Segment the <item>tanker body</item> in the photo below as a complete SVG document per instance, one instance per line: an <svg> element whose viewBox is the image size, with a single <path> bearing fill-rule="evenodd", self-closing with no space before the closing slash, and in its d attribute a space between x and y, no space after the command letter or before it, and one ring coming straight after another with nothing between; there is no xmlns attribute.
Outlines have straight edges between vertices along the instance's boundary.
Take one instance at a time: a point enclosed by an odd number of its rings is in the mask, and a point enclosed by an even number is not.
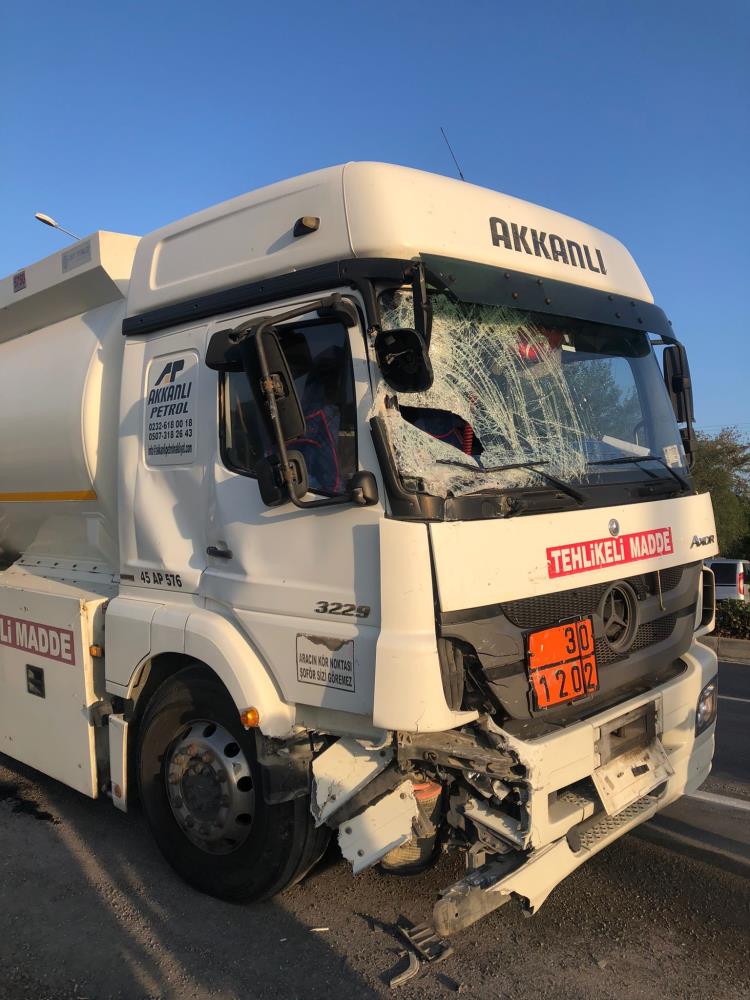
<svg viewBox="0 0 750 1000"><path fill-rule="evenodd" d="M385 164L347 164L283 182L218 205L141 238L100 232L6 279L0 287L0 630L0 751L124 811L132 800L134 776L146 820L169 863L199 889L234 900L265 899L306 875L334 832L355 873L373 864L405 873L432 864L444 848L465 851L469 874L444 892L434 908L434 930L449 936L513 897L533 913L567 873L706 778L711 766L716 712L716 655L698 640L713 626L713 578L702 561L717 552L710 498L696 494L690 478L693 412L687 357L628 251L615 239L573 218L479 187Z"/></svg>
<svg viewBox="0 0 750 1000"><path fill-rule="evenodd" d="M108 566L111 575L117 571L116 466L119 429L119 399L123 349L122 324L125 313L125 299L137 238L99 232L70 251L62 251L4 280L0 286L0 364L2 368L2 393L0 397L0 551L6 560L22 553L42 558L88 557Z"/></svg>

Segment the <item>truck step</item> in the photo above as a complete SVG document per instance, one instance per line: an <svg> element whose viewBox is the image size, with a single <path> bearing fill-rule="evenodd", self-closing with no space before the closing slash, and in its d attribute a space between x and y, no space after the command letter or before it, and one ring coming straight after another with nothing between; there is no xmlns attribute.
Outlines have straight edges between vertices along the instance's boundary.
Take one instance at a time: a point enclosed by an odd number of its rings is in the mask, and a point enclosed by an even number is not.
<svg viewBox="0 0 750 1000"><path fill-rule="evenodd" d="M576 853L593 850L600 841L608 837L620 828L631 824L641 815L653 810L656 803L655 797L649 794L635 801L614 816L610 816L603 812L598 813L593 817L569 831L567 838L568 843L572 851Z"/></svg>

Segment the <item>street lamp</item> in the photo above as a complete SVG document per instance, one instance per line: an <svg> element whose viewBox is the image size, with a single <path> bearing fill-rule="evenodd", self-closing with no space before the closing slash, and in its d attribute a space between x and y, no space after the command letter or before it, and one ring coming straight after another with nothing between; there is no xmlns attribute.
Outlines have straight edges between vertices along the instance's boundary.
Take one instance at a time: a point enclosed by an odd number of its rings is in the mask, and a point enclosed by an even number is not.
<svg viewBox="0 0 750 1000"><path fill-rule="evenodd" d="M37 212L35 214L35 218L42 223L48 226L56 229L69 236L76 241L80 240L81 238L70 232L62 227L51 217L43 213Z"/></svg>

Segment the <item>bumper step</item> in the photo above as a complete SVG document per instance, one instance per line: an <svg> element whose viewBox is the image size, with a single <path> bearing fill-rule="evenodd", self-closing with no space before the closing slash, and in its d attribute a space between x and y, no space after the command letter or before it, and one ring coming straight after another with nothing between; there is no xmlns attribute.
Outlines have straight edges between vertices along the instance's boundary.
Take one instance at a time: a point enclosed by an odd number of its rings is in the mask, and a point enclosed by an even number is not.
<svg viewBox="0 0 750 1000"><path fill-rule="evenodd" d="M651 795L647 795L632 803L615 816L610 816L601 812L570 830L567 835L567 842L571 850L577 854L581 852L594 850L600 842L609 838L623 827L631 825L639 819L642 815L651 811L658 805L658 799Z"/></svg>

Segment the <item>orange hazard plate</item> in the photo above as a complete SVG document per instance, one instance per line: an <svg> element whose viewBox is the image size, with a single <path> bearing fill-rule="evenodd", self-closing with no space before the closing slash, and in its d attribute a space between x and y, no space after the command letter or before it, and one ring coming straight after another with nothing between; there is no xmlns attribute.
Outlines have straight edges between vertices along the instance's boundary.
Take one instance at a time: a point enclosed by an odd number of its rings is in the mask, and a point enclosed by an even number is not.
<svg viewBox="0 0 750 1000"><path fill-rule="evenodd" d="M594 645L592 620L590 617L530 633L527 638L528 670L536 709L543 709L582 698L598 689L599 684Z"/></svg>

